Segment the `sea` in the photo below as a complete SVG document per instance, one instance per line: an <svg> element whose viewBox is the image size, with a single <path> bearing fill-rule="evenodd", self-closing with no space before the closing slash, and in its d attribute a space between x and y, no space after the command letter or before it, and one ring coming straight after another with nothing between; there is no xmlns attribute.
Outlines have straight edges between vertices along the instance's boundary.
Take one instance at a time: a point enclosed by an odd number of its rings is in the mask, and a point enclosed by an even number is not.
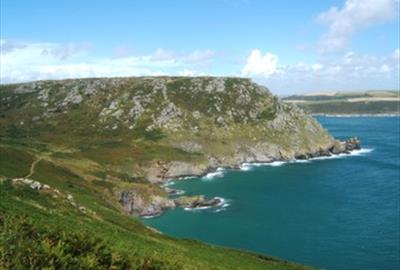
<svg viewBox="0 0 400 270"><path fill-rule="evenodd" d="M320 123L336 138L343 139L356 136L361 140L362 149L351 154L325 158L318 158L310 161L276 162L268 164L244 164L239 171L222 169L202 177L171 181L168 187L181 190L187 195L203 194L209 198L219 197L223 200L218 207L200 210L176 209L168 211L160 217L143 220L146 224L174 237L197 239L211 244L252 251L324 269L389 269L400 269L400 117L317 117Z"/></svg>

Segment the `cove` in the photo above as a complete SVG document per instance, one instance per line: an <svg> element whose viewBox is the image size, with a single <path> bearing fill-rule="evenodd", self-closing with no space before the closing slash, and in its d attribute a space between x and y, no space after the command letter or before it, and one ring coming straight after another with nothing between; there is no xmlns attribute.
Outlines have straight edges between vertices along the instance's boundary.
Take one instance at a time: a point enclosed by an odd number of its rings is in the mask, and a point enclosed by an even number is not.
<svg viewBox="0 0 400 270"><path fill-rule="evenodd" d="M399 242L400 158L399 117L355 117L341 118L319 117L319 121L331 134L340 139L356 136L360 138L363 150L352 155L320 159L304 162L270 164L265 166L243 166L241 170L225 170L210 176L177 181L170 187L186 191L185 195L203 194L208 197L223 197L225 204L221 207L195 211L186 211L182 209L171 210L159 217L145 220L146 224L174 237L196 239L214 244L264 253L285 259L328 269L399 269L400 246Z"/></svg>

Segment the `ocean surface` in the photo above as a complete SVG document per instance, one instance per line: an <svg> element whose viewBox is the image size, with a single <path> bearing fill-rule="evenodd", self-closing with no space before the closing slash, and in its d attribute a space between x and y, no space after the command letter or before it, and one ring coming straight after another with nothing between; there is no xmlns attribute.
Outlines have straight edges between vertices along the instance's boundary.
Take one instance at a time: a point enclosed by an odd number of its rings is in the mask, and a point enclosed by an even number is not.
<svg viewBox="0 0 400 270"><path fill-rule="evenodd" d="M313 160L309 162L281 163L259 166L245 166L240 170L220 170L206 177L175 181L170 187L184 190L186 195L203 194L209 197L222 197L225 201L219 208L191 211L180 209L171 210L159 217L145 220L145 223L163 232L177 237L197 239L214 244L259 252L285 259L326 269L400 269L400 117L372 117L340 118L319 117L321 124L340 140L354 135L361 139L363 149L351 155L334 158Z"/></svg>

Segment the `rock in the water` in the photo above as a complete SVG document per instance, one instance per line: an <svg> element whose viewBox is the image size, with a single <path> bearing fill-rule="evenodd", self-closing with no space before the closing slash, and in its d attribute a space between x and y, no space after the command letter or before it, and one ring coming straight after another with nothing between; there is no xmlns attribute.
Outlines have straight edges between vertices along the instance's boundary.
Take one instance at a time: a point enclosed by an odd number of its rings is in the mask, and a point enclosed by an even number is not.
<svg viewBox="0 0 400 270"><path fill-rule="evenodd" d="M183 196L176 199L175 200L176 205L186 208L194 208L213 207L218 205L221 203L221 199L219 198L206 199L203 195L198 195L194 196Z"/></svg>
<svg viewBox="0 0 400 270"><path fill-rule="evenodd" d="M355 138L351 138L347 140L346 139L345 146L345 147L347 151L358 150L361 148L360 144L360 140L359 142L358 138L354 137Z"/></svg>
<svg viewBox="0 0 400 270"><path fill-rule="evenodd" d="M345 141L341 141L335 140L334 145L329 149L332 154L348 153L351 151L361 149L360 142L357 138L351 138Z"/></svg>

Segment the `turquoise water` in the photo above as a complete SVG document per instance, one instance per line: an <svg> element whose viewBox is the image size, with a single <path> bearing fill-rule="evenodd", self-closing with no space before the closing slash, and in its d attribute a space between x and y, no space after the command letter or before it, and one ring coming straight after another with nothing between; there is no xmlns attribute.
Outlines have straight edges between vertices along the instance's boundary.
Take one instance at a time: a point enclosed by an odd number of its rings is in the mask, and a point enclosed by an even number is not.
<svg viewBox="0 0 400 270"><path fill-rule="evenodd" d="M399 201L400 197L400 117L388 117L386 118L319 118L320 122L336 137L341 138L358 135L365 150L355 155L335 159L315 160L308 163L294 163L272 166L246 167L247 171L224 171L210 179L200 178L178 181L171 187L185 190L187 194L203 194L209 197L217 196L227 199L224 207L199 211L172 210L157 218L145 220L146 223L168 234L184 238L192 238L215 244L260 252L286 259L328 269L400 269Z"/></svg>

